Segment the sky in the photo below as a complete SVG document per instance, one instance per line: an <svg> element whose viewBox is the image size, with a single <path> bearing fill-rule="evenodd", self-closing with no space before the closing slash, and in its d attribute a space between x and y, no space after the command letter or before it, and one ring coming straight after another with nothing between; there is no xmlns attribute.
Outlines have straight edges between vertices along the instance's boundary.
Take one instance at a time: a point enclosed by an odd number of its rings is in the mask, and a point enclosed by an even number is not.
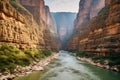
<svg viewBox="0 0 120 80"><path fill-rule="evenodd" d="M51 12L78 12L79 6L79 1L81 0L45 0L45 4L49 6Z"/></svg>

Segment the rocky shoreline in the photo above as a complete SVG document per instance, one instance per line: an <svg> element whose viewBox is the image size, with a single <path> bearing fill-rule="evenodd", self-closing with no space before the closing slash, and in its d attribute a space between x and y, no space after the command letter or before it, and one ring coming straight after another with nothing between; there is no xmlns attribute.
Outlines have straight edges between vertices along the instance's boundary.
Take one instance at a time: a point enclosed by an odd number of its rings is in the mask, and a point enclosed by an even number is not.
<svg viewBox="0 0 120 80"><path fill-rule="evenodd" d="M28 66L25 67L17 66L15 70L14 68L14 73L12 74L11 75L9 70L3 73L0 73L0 80L11 80L17 77L19 77L27 75L33 72L34 71L40 71L44 70L44 67L49 64L52 60L57 58L59 55L60 54L53 53L51 56L47 57L46 58L41 60L38 62L34 62Z"/></svg>
<svg viewBox="0 0 120 80"><path fill-rule="evenodd" d="M109 70L114 70L112 71L120 72L120 69L117 67L120 67L120 65L109 66L107 63L107 62L103 64L99 64L101 63L98 61L94 61L90 58L84 58L86 57L80 58L82 57L78 57L76 58L82 61L84 61L96 66Z"/></svg>

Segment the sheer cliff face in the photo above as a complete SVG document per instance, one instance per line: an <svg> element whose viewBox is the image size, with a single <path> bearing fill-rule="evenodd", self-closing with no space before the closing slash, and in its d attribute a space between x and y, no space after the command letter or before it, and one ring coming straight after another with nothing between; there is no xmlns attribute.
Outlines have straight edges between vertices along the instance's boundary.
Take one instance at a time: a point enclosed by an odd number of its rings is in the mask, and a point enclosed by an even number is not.
<svg viewBox="0 0 120 80"><path fill-rule="evenodd" d="M25 0L27 1L23 0L19 0L20 3L29 11L30 11L30 12L33 16L37 23L38 24L40 25L41 30L43 34L43 38L45 43L45 48L50 50L54 48L55 50L55 46L57 50L59 45L58 40L57 42L56 39L57 41L57 36L56 27L51 15L50 11L48 6L45 6L44 0ZM51 42L54 41L54 43ZM56 45L57 43L58 45Z"/></svg>
<svg viewBox="0 0 120 80"><path fill-rule="evenodd" d="M44 0L17 0L30 12L31 12L32 15L33 13L34 18L39 25L43 24L42 25L42 26L46 25L42 23L45 23L46 19L45 16L46 18L45 11L45 7Z"/></svg>
<svg viewBox="0 0 120 80"><path fill-rule="evenodd" d="M104 0L81 0L79 4L79 11L77 15L77 17L75 21L75 25L74 26L76 31L78 28L82 28L83 27L82 24L86 23L84 22L89 22L90 20L91 19L96 16L99 11L104 7Z"/></svg>
<svg viewBox="0 0 120 80"><path fill-rule="evenodd" d="M46 21L47 27L54 36L56 36L57 32L55 23L53 19L48 6L45 6L46 14Z"/></svg>
<svg viewBox="0 0 120 80"><path fill-rule="evenodd" d="M60 43L56 40L58 40L57 35L57 33L55 23L53 19L48 6L45 6L46 13L45 11L46 15L46 28L44 32L44 38L46 46L47 49L52 50L50 49L54 50L58 50L60 46Z"/></svg>
<svg viewBox="0 0 120 80"><path fill-rule="evenodd" d="M95 15L96 17L98 13L105 5L104 4L104 0L80 0L79 7L79 11L76 18L74 22L74 33L75 37L72 37L71 40L75 41L74 43L73 41L74 48L77 48L78 50L78 44L79 46L78 42L79 44L79 39L76 39L76 35L77 36L81 37L80 36L82 37L89 36L84 33L84 30L87 34L89 30L88 28L88 24L93 17L94 19ZM67 43L67 47L71 47L70 46L70 43ZM71 46L72 49L73 47L73 46ZM84 39L87 40L87 39L88 38Z"/></svg>
<svg viewBox="0 0 120 80"><path fill-rule="evenodd" d="M120 30L119 32L120 26L120 5L119 7L120 3L120 0L106 0L105 2L106 6L99 12L97 16L90 20L90 22L88 24L86 29L88 30L87 33L85 29L80 32L79 34L79 38L77 43L73 43L75 44L73 45L78 44L77 48L75 49L79 50L94 54L101 55L103 56L110 55L110 51L114 51L114 54L111 54L114 55L116 55L120 50L119 45L120 47L120 34L119 36ZM69 41L74 42L70 40L74 40L76 39L74 36L73 38L68 41L71 42ZM68 43L68 47L69 45L71 43Z"/></svg>
<svg viewBox="0 0 120 80"><path fill-rule="evenodd" d="M54 27L55 29L54 22L52 22L52 17L49 16L51 16L49 10L46 13L45 10L46 10L45 7L44 2L43 0L33 0L35 1L30 0L31 2L27 1L29 0L23 1L25 0L19 0L21 3L26 2L22 5L26 6L25 8L16 0L3 0L5 1L0 0L0 28L1 26L0 33L0 44L5 43L13 44L19 48L33 48L46 49L44 48L49 47L50 50L55 50L59 48L58 46L59 42L55 41L57 45L50 44L48 45L49 42L53 40L57 40L56 37L57 36L51 36L51 32L56 32L54 28L53 31L50 31L48 27ZM50 21L46 22L47 18ZM40 14L35 13L35 12L39 12ZM48 35L48 37L44 36L47 35ZM40 3L38 2L40 1ZM31 11L30 9L31 7ZM47 42L47 46L46 44ZM38 15L40 16L37 16Z"/></svg>

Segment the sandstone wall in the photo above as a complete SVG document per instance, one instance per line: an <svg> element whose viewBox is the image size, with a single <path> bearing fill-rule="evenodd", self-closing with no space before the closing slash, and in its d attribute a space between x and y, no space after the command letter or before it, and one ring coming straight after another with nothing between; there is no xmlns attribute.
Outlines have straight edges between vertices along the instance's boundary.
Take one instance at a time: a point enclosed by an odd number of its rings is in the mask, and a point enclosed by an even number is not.
<svg viewBox="0 0 120 80"><path fill-rule="evenodd" d="M0 28L1 26L0 33L0 42L3 43L12 43L18 47L21 48L35 48L37 47L38 39L38 34L36 28L35 29L31 29L33 28L29 26L31 26L34 24L28 24L27 21L23 15L21 14L15 9L10 5L9 0L2 1L2 0L0 2ZM33 17L30 15L29 17L32 19Z"/></svg>
<svg viewBox="0 0 120 80"><path fill-rule="evenodd" d="M120 15L119 17L120 11L120 1L118 0L107 0L105 1L106 5L98 14L96 17L92 18L88 24L89 25L86 25L82 26L87 28L85 28L79 29L79 33L78 31L77 33L79 37L79 39L77 43L73 43L72 45L78 44L79 46L75 49L79 50L94 54L105 56L106 55L111 55L111 53L112 52L113 54L112 55L114 55L118 54L120 50L119 45L120 47L120 33L119 29L120 25ZM74 42L75 37L69 40L73 40L72 42ZM67 43L70 44L71 44L71 43ZM69 44L68 46L70 46ZM73 47L72 49L74 49Z"/></svg>
<svg viewBox="0 0 120 80"><path fill-rule="evenodd" d="M55 50L59 50L60 46L60 42L59 44L58 39L57 35L58 37L57 33L56 26L54 21L50 12L50 10L48 6L45 6L45 11L46 9L45 13L46 11L46 22L47 28L45 29L44 36L45 41L46 45L47 50L48 49Z"/></svg>
<svg viewBox="0 0 120 80"><path fill-rule="evenodd" d="M85 26L82 26L83 24L90 21L90 19L91 19L96 16L101 9L105 6L104 0L81 0L79 4L79 9L76 20L75 19L75 23L74 26L76 31L78 28L81 28Z"/></svg>
<svg viewBox="0 0 120 80"><path fill-rule="evenodd" d="M50 47L50 49L51 49L53 45L46 46L45 37L48 40L52 41L52 37L48 37L44 36L46 35L50 36L51 33L48 27L48 32L46 32L47 27L47 23L45 22L47 18L46 16L45 9L44 1L43 0L36 0L29 3L28 4L26 0L25 2L26 2L25 4L24 1L21 0L19 0L22 4L23 2L25 6L29 7L29 9L28 10L21 5L17 0L3 0L5 1L0 0L0 28L1 26L0 33L0 44L7 43L17 46L17 47L22 49L27 48L32 48L45 49L46 47ZM39 12L40 13L39 16L36 15L38 15L34 10L35 10ZM54 28L55 27L53 23L52 22L51 25L53 24ZM29 10L31 8L33 11ZM55 48L58 48L58 45L56 45L57 47ZM52 21L52 18L50 17L51 19ZM38 18L40 19L35 19ZM38 2L40 1L40 3ZM50 15L50 11L49 14ZM31 7L32 5L32 8ZM33 8L34 6L34 9Z"/></svg>

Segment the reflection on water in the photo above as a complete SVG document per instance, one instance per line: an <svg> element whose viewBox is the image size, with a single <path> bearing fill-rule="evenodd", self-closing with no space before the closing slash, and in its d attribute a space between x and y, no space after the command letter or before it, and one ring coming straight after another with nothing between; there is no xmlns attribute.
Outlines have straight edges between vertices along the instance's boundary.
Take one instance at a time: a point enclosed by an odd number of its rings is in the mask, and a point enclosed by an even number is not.
<svg viewBox="0 0 120 80"><path fill-rule="evenodd" d="M46 67L44 71L40 71L34 72L31 74L27 76L17 79L14 80L120 80L120 73L115 72L102 69L95 66L93 66L85 62L80 61L75 58L75 57L71 55L66 51L61 51L59 52L60 56L57 58L59 59L57 59L52 62L47 66Z"/></svg>

